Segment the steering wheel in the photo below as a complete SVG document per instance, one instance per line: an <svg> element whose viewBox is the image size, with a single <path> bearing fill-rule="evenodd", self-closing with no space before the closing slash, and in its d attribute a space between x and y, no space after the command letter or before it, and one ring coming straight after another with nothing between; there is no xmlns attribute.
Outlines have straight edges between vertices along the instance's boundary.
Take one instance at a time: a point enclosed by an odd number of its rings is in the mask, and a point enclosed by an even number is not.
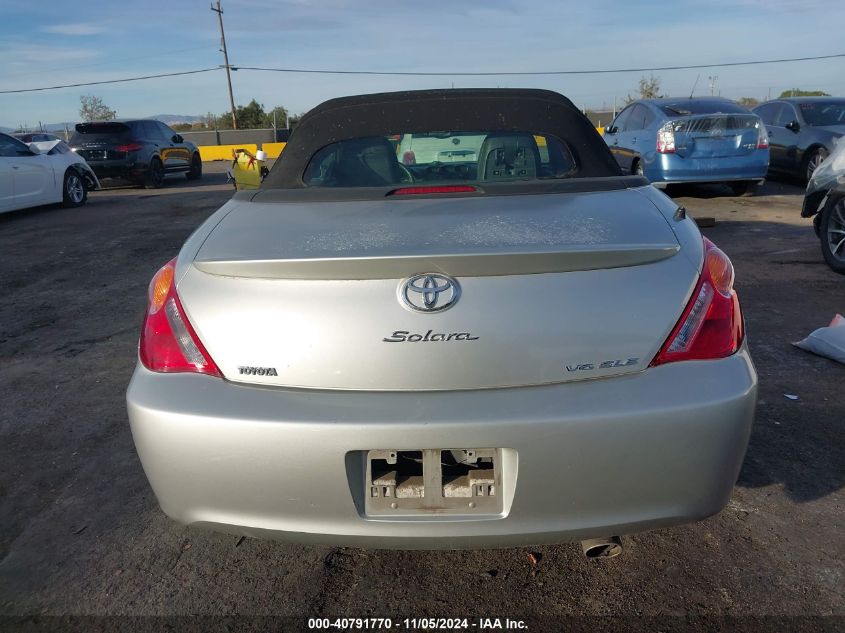
<svg viewBox="0 0 845 633"><path fill-rule="evenodd" d="M415 181L413 174L407 168L403 163L397 162L401 172L402 172L402 176L400 179L400 183L414 183Z"/></svg>

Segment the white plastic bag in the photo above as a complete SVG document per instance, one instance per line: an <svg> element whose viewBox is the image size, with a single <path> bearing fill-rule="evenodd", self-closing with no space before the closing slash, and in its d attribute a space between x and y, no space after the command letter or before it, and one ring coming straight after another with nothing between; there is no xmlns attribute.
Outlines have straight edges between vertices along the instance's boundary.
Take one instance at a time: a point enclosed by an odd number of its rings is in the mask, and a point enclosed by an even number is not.
<svg viewBox="0 0 845 633"><path fill-rule="evenodd" d="M817 329L804 339L793 344L800 348L813 353L845 364L845 317L837 313L829 326Z"/></svg>

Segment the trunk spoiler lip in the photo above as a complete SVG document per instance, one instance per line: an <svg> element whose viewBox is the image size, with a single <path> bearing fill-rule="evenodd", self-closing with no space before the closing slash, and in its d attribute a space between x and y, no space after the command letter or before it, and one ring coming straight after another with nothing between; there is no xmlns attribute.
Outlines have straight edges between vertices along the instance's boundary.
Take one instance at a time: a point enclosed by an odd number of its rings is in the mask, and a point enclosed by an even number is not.
<svg viewBox="0 0 845 633"><path fill-rule="evenodd" d="M632 189L648 185L649 181L645 177L634 175L625 176L593 177L579 177L556 179L542 179L526 181L461 181L457 184L467 184L477 187L478 192L473 194L437 194L408 196L413 199L435 198L442 199L461 199L498 196L513 197L532 195L567 194L589 194ZM392 184L379 187L327 187L277 188L239 191L233 196L234 200L262 204L322 202L348 202L390 200L395 204L402 204L408 200L388 195L403 184Z"/></svg>
<svg viewBox="0 0 845 633"><path fill-rule="evenodd" d="M681 250L678 242L617 245L579 245L550 250L504 250L491 252L394 255L385 255L361 257L332 257L247 260L225 259L194 259L193 266L203 273L220 276L260 279L309 280L359 280L398 279L424 272L437 272L459 277L480 277L571 272L629 267L654 263L670 258Z"/></svg>

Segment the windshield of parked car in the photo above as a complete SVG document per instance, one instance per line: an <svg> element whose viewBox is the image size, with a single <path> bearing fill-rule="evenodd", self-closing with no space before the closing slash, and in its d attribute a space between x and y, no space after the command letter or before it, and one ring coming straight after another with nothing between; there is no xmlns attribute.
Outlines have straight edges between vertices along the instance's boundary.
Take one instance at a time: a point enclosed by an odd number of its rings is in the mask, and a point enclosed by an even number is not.
<svg viewBox="0 0 845 633"><path fill-rule="evenodd" d="M845 125L845 100L839 101L806 102L798 104L805 121L808 125L815 126Z"/></svg>
<svg viewBox="0 0 845 633"><path fill-rule="evenodd" d="M303 176L303 183L309 187L371 187L418 183L456 184L474 182L527 181L570 177L577 172L577 165L567 145L556 137L539 135L528 132L492 131L431 131L427 132L357 138L336 142L320 149L310 160Z"/></svg>
<svg viewBox="0 0 845 633"><path fill-rule="evenodd" d="M727 100L707 99L686 99L675 101L663 102L658 105L664 113L671 117L718 113L749 113L746 109L733 102Z"/></svg>

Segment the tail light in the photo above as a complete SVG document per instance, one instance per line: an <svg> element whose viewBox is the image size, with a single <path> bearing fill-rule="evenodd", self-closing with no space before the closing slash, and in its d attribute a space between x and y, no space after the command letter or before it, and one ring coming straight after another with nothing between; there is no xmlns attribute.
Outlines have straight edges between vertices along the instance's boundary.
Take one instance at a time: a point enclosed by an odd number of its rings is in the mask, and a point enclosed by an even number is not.
<svg viewBox="0 0 845 633"><path fill-rule="evenodd" d="M656 152L663 154L675 153L675 138L672 123L670 122L659 129L657 135L657 141Z"/></svg>
<svg viewBox="0 0 845 633"><path fill-rule="evenodd" d="M765 126L762 122L758 124L758 134L757 149L769 149L769 142L768 133Z"/></svg>
<svg viewBox="0 0 845 633"><path fill-rule="evenodd" d="M115 147L115 151L126 152L130 152L139 151L142 149L142 145L135 142L131 142Z"/></svg>
<svg viewBox="0 0 845 633"><path fill-rule="evenodd" d="M705 257L701 277L688 305L663 347L652 362L652 366L683 360L715 359L730 356L738 350L744 337L744 325L737 294L733 288L734 270L729 258L709 240L704 237Z"/></svg>
<svg viewBox="0 0 845 633"><path fill-rule="evenodd" d="M148 294L149 302L142 329L139 346L139 356L142 364L149 370L159 372L189 372L221 376L221 373L201 343L186 316L176 291L175 276L175 258L158 271L150 283Z"/></svg>

